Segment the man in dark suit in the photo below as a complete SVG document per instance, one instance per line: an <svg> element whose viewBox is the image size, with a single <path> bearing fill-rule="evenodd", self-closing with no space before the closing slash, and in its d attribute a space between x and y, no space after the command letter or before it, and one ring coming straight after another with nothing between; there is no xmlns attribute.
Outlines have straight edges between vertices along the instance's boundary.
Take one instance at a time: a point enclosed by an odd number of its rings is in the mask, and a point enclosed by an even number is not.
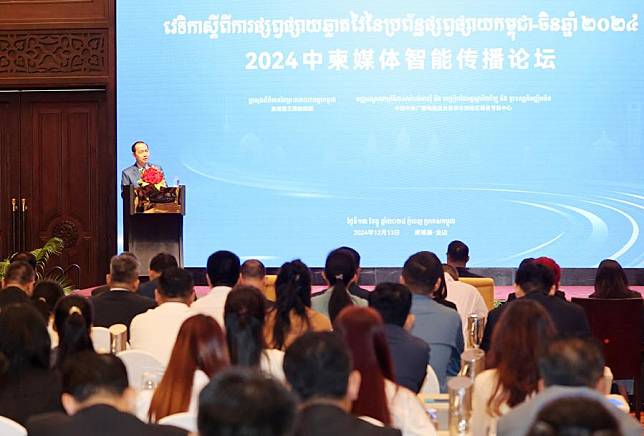
<svg viewBox="0 0 644 436"><path fill-rule="evenodd" d="M425 379L427 367L429 363L430 347L425 341L409 333L414 324L414 316L410 314L412 299L411 293L407 287L401 284L393 283L380 283L370 295L369 306L377 310L381 315L385 324L385 331L391 354L397 383L417 393L419 392Z"/></svg>
<svg viewBox="0 0 644 436"><path fill-rule="evenodd" d="M357 398L360 386L360 373L352 369L351 359L346 346L338 336L329 332L309 332L298 338L287 348L284 358L284 373L289 384L302 401L299 421L294 436L335 436L344 435L359 436L400 435L400 430L384 427L377 427L351 415L350 413L352 402Z"/></svg>
<svg viewBox="0 0 644 436"><path fill-rule="evenodd" d="M135 162L132 166L128 167L122 171L122 180L121 185L123 186L134 185L138 187L140 178L143 170L153 165L149 163L149 147L144 141L136 141L131 147L132 152ZM154 165L157 168L162 171L161 167L157 165Z"/></svg>
<svg viewBox="0 0 644 436"><path fill-rule="evenodd" d="M481 276L471 272L469 270L466 266L468 261L470 260L469 253L469 247L461 241L455 240L448 245L447 254L447 264L452 266L457 269L458 275L460 277L465 277L480 278Z"/></svg>
<svg viewBox="0 0 644 436"><path fill-rule="evenodd" d="M62 368L62 382L63 386L62 403L69 416L61 413L51 413L38 415L29 419L26 425L29 435L36 436L117 435L151 436L156 435L188 435L187 431L175 427L144 423L134 416L131 409L135 401L136 393L129 387L126 369L122 361L117 356L86 351L74 355L74 359L68 359Z"/></svg>
<svg viewBox="0 0 644 436"><path fill-rule="evenodd" d="M35 282L35 272L31 265L25 261L20 260L12 262L7 268L2 283L2 289L0 292L0 308L4 307L10 304L19 303L29 304Z"/></svg>
<svg viewBox="0 0 644 436"><path fill-rule="evenodd" d="M520 265L515 276L515 290L517 298L526 298L536 301L542 305L555 323L559 337L590 337L590 329L586 315L582 308L561 298L554 296L554 273L550 268L531 259L526 259ZM489 312L481 346L483 350L488 351L490 347L495 325L508 304L513 304L509 302Z"/></svg>
<svg viewBox="0 0 644 436"><path fill-rule="evenodd" d="M155 307L156 302L135 293L139 284L139 269L138 262L135 257L128 253L112 257L110 264L110 273L107 277L107 282L111 290L91 298L94 308L94 325L108 328L114 324L125 324L129 328L132 319L137 315Z"/></svg>
<svg viewBox="0 0 644 436"><path fill-rule="evenodd" d="M149 267L149 281L139 285L137 292L139 294L154 300L155 298L155 291L158 285L158 278L165 269L172 267L178 267L178 263L175 257L171 254L162 252L157 254L150 260Z"/></svg>

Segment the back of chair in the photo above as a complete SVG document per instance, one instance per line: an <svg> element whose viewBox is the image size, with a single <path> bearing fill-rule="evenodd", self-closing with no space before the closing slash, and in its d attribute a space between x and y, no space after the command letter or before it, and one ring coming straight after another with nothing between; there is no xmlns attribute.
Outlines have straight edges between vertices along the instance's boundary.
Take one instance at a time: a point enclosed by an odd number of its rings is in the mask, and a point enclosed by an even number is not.
<svg viewBox="0 0 644 436"><path fill-rule="evenodd" d="M615 379L627 379L639 377L641 360L640 347L642 324L642 299L597 299L577 298L573 297L572 302L583 307L587 316L593 337L597 339L603 347L606 364L611 370Z"/></svg>
<svg viewBox="0 0 644 436"><path fill-rule="evenodd" d="M477 288L477 289L483 298L489 311L494 308L494 290L495 284L493 278L483 278L463 277L459 277L459 281L469 284Z"/></svg>
<svg viewBox="0 0 644 436"><path fill-rule="evenodd" d="M16 422L6 417L0 416L0 435L5 436L27 436L27 430L23 426Z"/></svg>
<svg viewBox="0 0 644 436"><path fill-rule="evenodd" d="M192 413L178 413L171 415L167 416L159 420L158 423L164 425L170 425L178 427L193 433L197 433L197 416Z"/></svg>
<svg viewBox="0 0 644 436"><path fill-rule="evenodd" d="M102 327L92 327L91 332L91 337L95 351L99 353L110 353L110 333L108 328Z"/></svg>
<svg viewBox="0 0 644 436"><path fill-rule="evenodd" d="M432 395L440 393L440 386L439 381L435 372L431 365L427 365L426 376L422 386L421 385L420 394Z"/></svg>
<svg viewBox="0 0 644 436"><path fill-rule="evenodd" d="M147 352L139 350L127 350L116 354L123 362L127 370L129 385L138 390L142 389L143 385L143 377L145 373L150 373L150 375L160 380L158 376L163 374L165 367L155 356Z"/></svg>

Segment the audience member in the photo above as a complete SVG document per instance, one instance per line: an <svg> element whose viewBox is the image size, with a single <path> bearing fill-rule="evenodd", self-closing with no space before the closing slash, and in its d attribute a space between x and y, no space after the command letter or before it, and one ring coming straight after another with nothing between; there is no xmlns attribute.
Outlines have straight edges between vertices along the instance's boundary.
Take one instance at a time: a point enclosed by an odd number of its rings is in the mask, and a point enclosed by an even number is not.
<svg viewBox="0 0 644 436"><path fill-rule="evenodd" d="M346 251L353 256L356 267L356 279L349 285L348 289L351 294L355 296L363 299L368 301L369 295L369 291L359 286L361 273L361 265L360 267L361 258L360 254L354 249L346 246L343 246L338 249Z"/></svg>
<svg viewBox="0 0 644 436"><path fill-rule="evenodd" d="M594 400L585 398L561 398L550 403L540 412L527 435L530 436L623 436L616 421L605 406Z"/></svg>
<svg viewBox="0 0 644 436"><path fill-rule="evenodd" d="M554 278L554 287L549 291L549 295L553 295L560 298L566 300L565 292L560 289L561 269L559 265L552 258L546 257L541 257L537 258L528 258L523 261L528 261L533 260L535 263L543 265L547 267L552 271ZM514 292L508 294L507 302L513 301L516 297L516 293Z"/></svg>
<svg viewBox="0 0 644 436"><path fill-rule="evenodd" d="M541 378L539 383L540 392L523 403L515 407L499 419L497 429L497 436L521 436L526 435L535 419L546 405L561 398L571 397L592 399L604 406L618 423L623 436L642 436L642 427L637 421L611 404L601 393L603 389L604 359L598 344L591 339L571 338L555 340L549 345L538 361Z"/></svg>
<svg viewBox="0 0 644 436"><path fill-rule="evenodd" d="M490 351L487 356L489 369L478 375L475 380L472 404L472 427L474 436L481 435L495 434L497 418L524 401L537 391L539 376L538 359L555 335L555 327L549 316L540 304L531 300L523 299L511 304L503 314L494 332Z"/></svg>
<svg viewBox="0 0 644 436"><path fill-rule="evenodd" d="M32 267L35 272L37 268L37 261L36 257L32 252L28 251L21 251L12 255L10 259L11 263L18 261L24 261L28 263Z"/></svg>
<svg viewBox="0 0 644 436"><path fill-rule="evenodd" d="M196 413L198 394L213 376L229 366L229 357L224 335L221 328L213 318L202 314L198 314L189 318L181 325L169 362L162 378L152 397L148 413L150 420L155 422L164 417L175 413L186 412Z"/></svg>
<svg viewBox="0 0 644 436"><path fill-rule="evenodd" d="M107 328L115 324L125 324L129 328L132 320L135 316L157 306L156 302L135 293L139 283L139 265L135 257L124 253L113 257L110 262L110 274L106 277L110 291L90 298L94 308L94 325Z"/></svg>
<svg viewBox="0 0 644 436"><path fill-rule="evenodd" d="M457 375L460 369L460 355L464 349L464 343L461 319L457 311L448 308L440 304L433 299L433 294L441 290L445 292L445 281L441 263L437 256L433 252L421 251L409 257L404 265L401 280L412 292L412 303L411 312L416 319L411 333L420 338L430 345L431 351L429 362L436 374L440 384L441 392L446 392L447 377Z"/></svg>
<svg viewBox="0 0 644 436"><path fill-rule="evenodd" d="M107 284L101 285L96 287L91 290L91 296L94 297L100 295L109 291L110 287L109 283L105 283ZM132 257L131 258L138 263L136 264L139 265L138 260L138 259L134 253L126 251L122 252L120 255Z"/></svg>
<svg viewBox="0 0 644 436"><path fill-rule="evenodd" d="M42 280L35 283L32 297L32 301L37 310L40 312L47 326L51 341L52 348L58 347L58 336L53 327L53 311L56 304L65 295L62 287L58 282L51 280Z"/></svg>
<svg viewBox="0 0 644 436"><path fill-rule="evenodd" d="M470 259L469 254L469 247L461 241L455 240L449 243L446 255L447 255L447 264L448 264L456 268L458 273L459 277L470 277L479 278L482 276L470 272L466 266Z"/></svg>
<svg viewBox="0 0 644 436"><path fill-rule="evenodd" d="M329 332L309 332L300 337L287 349L284 361L284 369L289 384L302 402L295 436L328 436L349 435L356 436L401 435L400 431L395 429L375 426L351 415L352 402L357 398L360 388L360 373L356 370L352 370L352 361L346 346L338 336Z"/></svg>
<svg viewBox="0 0 644 436"><path fill-rule="evenodd" d="M288 436L292 434L296 418L296 404L294 398L280 383L257 372L246 368L235 368L224 371L215 376L201 392L199 399L198 428L200 436Z"/></svg>
<svg viewBox="0 0 644 436"><path fill-rule="evenodd" d="M162 272L159 278L155 296L158 306L134 317L130 329L130 344L132 349L144 350L152 354L164 364L168 362L179 330L183 322L194 313L189 309L195 297L194 284L192 275L184 269L176 267L169 267Z"/></svg>
<svg viewBox="0 0 644 436"><path fill-rule="evenodd" d="M326 259L324 270L322 275L329 288L321 293L316 295L311 298L311 308L333 321L337 315L344 307L352 305L367 306L367 300L354 296L348 292L348 288L356 279L357 268L355 264L354 258L347 250L337 249L329 253Z"/></svg>
<svg viewBox="0 0 644 436"><path fill-rule="evenodd" d="M275 282L277 300L275 306L269 310L264 328L264 335L268 348L286 349L298 336L308 331L331 331L331 323L326 317L311 309L311 276L309 268L299 260L283 263Z"/></svg>
<svg viewBox="0 0 644 436"><path fill-rule="evenodd" d="M420 391L425 378L430 354L430 346L424 341L409 333L414 323L414 316L410 314L412 302L412 295L408 288L402 284L390 283L380 283L370 295L369 306L376 310L382 316L384 323L384 328L394 367L395 379L398 384L416 393Z"/></svg>
<svg viewBox="0 0 644 436"><path fill-rule="evenodd" d="M588 298L622 299L627 298L642 298L642 295L638 292L630 290L626 275L622 267L616 260L606 259L600 263L596 272L594 287L595 291Z"/></svg>
<svg viewBox="0 0 644 436"><path fill-rule="evenodd" d="M467 335L467 320L470 314L475 314L482 318L486 317L488 313L488 308L481 294L476 287L458 280L458 275L456 279L447 271L454 268L449 265L443 265L444 276L447 292L447 299L455 304L458 312L461 319L464 339Z"/></svg>
<svg viewBox="0 0 644 436"><path fill-rule="evenodd" d="M13 304L0 309L0 416L4 416L22 424L32 415L53 411L63 411L60 400L61 384L57 373L50 369L50 340L43 318L31 305L21 304Z"/></svg>
<svg viewBox="0 0 644 436"><path fill-rule="evenodd" d="M209 256L207 263L207 280L208 284L211 288L210 292L193 303L192 308L196 312L211 316L218 322L221 327L225 324L223 319L225 302L229 292L239 279L240 273L240 261L237 255L229 251L217 251Z"/></svg>
<svg viewBox="0 0 644 436"><path fill-rule="evenodd" d="M28 434L35 436L91 436L134 435L140 436L167 435L187 435L187 431L173 427L142 423L131 413L136 394L128 385L126 368L119 358L110 354L98 354L87 351L78 354L66 361L62 369L62 378L63 388L62 401L68 415L61 413L50 413L31 418L27 424Z"/></svg>
<svg viewBox="0 0 644 436"><path fill-rule="evenodd" d="M36 276L34 270L28 262L19 260L9 264L6 269L2 283L2 289L0 292L0 310L8 305L17 303L30 304L30 299L32 295Z"/></svg>
<svg viewBox="0 0 644 436"><path fill-rule="evenodd" d="M150 260L148 273L149 281L140 284L137 290L139 294L152 299L155 299L155 291L158 287L158 278L165 269L173 267L178 267L178 262L173 254L162 252L157 254Z"/></svg>
<svg viewBox="0 0 644 436"><path fill-rule="evenodd" d="M75 295L69 295L59 300L54 309L54 328L56 331L59 339L58 346L55 353L55 367L60 369L66 360L73 357L76 353L83 351L94 351L93 343L91 337L91 331L93 319L92 307L87 299L81 296Z"/></svg>
<svg viewBox="0 0 644 436"><path fill-rule="evenodd" d="M374 309L352 306L346 308L339 314L334 323L334 328L347 344L351 353L355 369L360 373L362 382L357 397L352 406L353 415L365 415L378 420L385 424L400 429L405 436L435 435L435 430L423 406L415 394L406 388L396 384L389 348L387 342L382 318Z"/></svg>
<svg viewBox="0 0 644 436"><path fill-rule="evenodd" d="M552 296L551 292L554 288L554 276L552 271L547 267L532 260L526 260L521 263L515 275L515 289L518 299L525 298L541 303L552 319L556 327L558 335L562 337L573 336L581 337L590 336L590 328L584 310L580 307L561 298ZM482 350L490 350L490 341L494 332L494 328L502 312L515 302L509 302L489 312L481 345Z"/></svg>
<svg viewBox="0 0 644 436"><path fill-rule="evenodd" d="M264 265L260 260L254 259L248 259L241 265L240 274L238 285L248 286L252 286L258 289L263 295L266 287L266 269Z"/></svg>
<svg viewBox="0 0 644 436"><path fill-rule="evenodd" d="M259 369L283 382L284 376L282 365L284 353L279 349L266 349L264 334L264 328L266 312L266 300L263 294L256 288L252 286L241 285L233 288L226 301L224 313L225 329L231 364Z"/></svg>

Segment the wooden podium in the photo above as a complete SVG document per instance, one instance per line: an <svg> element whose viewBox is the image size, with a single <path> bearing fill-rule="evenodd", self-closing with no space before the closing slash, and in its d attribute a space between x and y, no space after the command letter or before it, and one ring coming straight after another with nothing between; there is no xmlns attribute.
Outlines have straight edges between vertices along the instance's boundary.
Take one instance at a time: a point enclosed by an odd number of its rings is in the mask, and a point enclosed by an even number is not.
<svg viewBox="0 0 644 436"><path fill-rule="evenodd" d="M166 252L175 256L179 265L183 266L183 217L185 213L185 186L170 187L154 190L149 187L142 188L132 185L123 187L123 212L124 250L135 254L140 262L142 275L147 271L151 258L160 252Z"/></svg>

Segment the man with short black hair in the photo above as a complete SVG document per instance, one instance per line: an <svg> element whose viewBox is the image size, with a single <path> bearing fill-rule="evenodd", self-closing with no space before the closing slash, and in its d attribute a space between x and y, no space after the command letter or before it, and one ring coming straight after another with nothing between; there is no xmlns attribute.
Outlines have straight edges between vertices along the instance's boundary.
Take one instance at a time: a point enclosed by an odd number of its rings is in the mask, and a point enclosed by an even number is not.
<svg viewBox="0 0 644 436"><path fill-rule="evenodd" d="M539 360L539 368L541 376L539 393L512 409L498 420L497 435L518 436L526 435L537 415L549 403L560 398L575 397L581 397L593 399L604 405L619 424L621 433L626 436L642 435L642 428L639 423L609 402L601 393L603 389L604 358L599 345L592 339L568 338L554 341L549 345Z"/></svg>
<svg viewBox="0 0 644 436"><path fill-rule="evenodd" d="M238 282L240 273L240 260L238 256L229 251L221 250L210 255L207 262L207 274L206 276L208 284L211 288L210 292L193 303L192 307L195 312L204 314L212 317L218 322L220 326L224 326L224 308L226 299L233 286Z"/></svg>
<svg viewBox="0 0 644 436"><path fill-rule="evenodd" d="M29 304L31 295L32 295L36 276L34 270L28 262L22 260L18 260L10 263L6 270L2 283L2 289L0 292L0 308L5 307L10 304L19 303Z"/></svg>
<svg viewBox="0 0 644 436"><path fill-rule="evenodd" d="M159 285L155 293L155 298L158 306L136 316L132 321L130 331L130 344L132 349L144 350L152 354L164 364L168 362L179 330L183 322L194 313L189 309L195 297L193 276L184 269L176 267L165 268L159 277Z"/></svg>
<svg viewBox="0 0 644 436"><path fill-rule="evenodd" d="M266 269L264 265L260 260L254 259L248 259L241 265L239 281L238 285L252 286L264 293L266 285Z"/></svg>
<svg viewBox="0 0 644 436"><path fill-rule="evenodd" d="M288 383L301 400L300 416L295 436L329 436L350 435L355 436L400 435L400 431L390 428L375 426L351 415L351 407L359 392L361 377L359 371L353 370L350 354L340 337L330 332L309 332L296 339L286 350L284 358L284 370Z"/></svg>
<svg viewBox="0 0 644 436"><path fill-rule="evenodd" d="M553 296L555 283L554 274L550 268L531 259L525 259L519 266L515 275L515 290L517 298L527 298L535 301L542 305L553 321L560 337L590 337L590 329L586 315L582 307L557 297ZM507 306L514 302L511 301L489 312L481 344L481 348L485 351L489 350L494 329L501 315Z"/></svg>
<svg viewBox="0 0 644 436"><path fill-rule="evenodd" d="M380 283L371 294L369 300L369 306L377 310L382 317L385 324L385 331L391 354L397 384L404 386L417 394L420 390L425 378L430 355L430 347L426 342L410 333L416 318L410 312L412 301L412 295L408 288L402 284L392 283Z"/></svg>
<svg viewBox="0 0 644 436"><path fill-rule="evenodd" d="M258 371L245 368L230 368L215 375L207 386L203 388L199 396L199 404L197 424L200 436L290 436L296 419L296 404L292 395L276 380L266 376Z"/></svg>
<svg viewBox="0 0 644 436"><path fill-rule="evenodd" d="M158 278L165 269L172 267L178 267L178 263L176 259L172 254L162 252L157 254L150 260L148 276L149 276L149 281L140 284L137 291L141 295L153 299L155 298L155 291L158 285Z"/></svg>
<svg viewBox="0 0 644 436"><path fill-rule="evenodd" d="M110 272L107 276L107 284L111 290L91 298L94 308L94 326L107 327L116 324L125 324L129 328L132 319L137 315L157 306L156 303L148 298L135 294L139 284L139 264L135 257L127 252L113 257L110 262Z"/></svg>
<svg viewBox="0 0 644 436"><path fill-rule="evenodd" d="M148 436L159 435L187 435L186 431L175 427L143 423L132 414L137 394L129 387L126 369L122 361L116 356L109 354L98 354L88 351L76 353L72 359L67 359L62 369L62 382L63 388L62 403L69 416L61 413L50 413L36 416L29 419L26 426L29 435L36 436L81 436L91 435L95 436L128 435Z"/></svg>
<svg viewBox="0 0 644 436"><path fill-rule="evenodd" d="M463 241L455 240L449 243L447 251L447 264L456 268L459 276L462 277L470 277L479 278L482 276L470 272L466 266L470 259L469 254L469 247Z"/></svg>

